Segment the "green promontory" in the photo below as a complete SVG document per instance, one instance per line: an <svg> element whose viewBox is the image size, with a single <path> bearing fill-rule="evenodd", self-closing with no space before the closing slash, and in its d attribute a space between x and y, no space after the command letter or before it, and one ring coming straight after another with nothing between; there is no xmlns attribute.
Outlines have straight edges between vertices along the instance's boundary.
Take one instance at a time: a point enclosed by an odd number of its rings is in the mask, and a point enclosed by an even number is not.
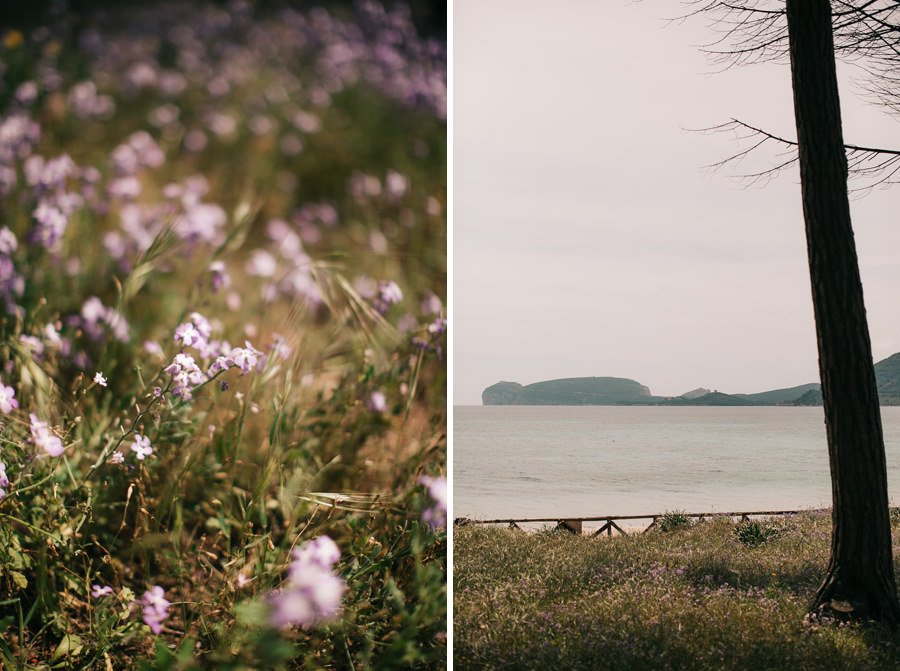
<svg viewBox="0 0 900 671"><path fill-rule="evenodd" d="M526 385L510 382L501 382L486 388L482 394L483 405L608 405L645 403L653 403L656 399L652 397L648 388L631 379L608 377L585 377L552 380Z"/></svg>

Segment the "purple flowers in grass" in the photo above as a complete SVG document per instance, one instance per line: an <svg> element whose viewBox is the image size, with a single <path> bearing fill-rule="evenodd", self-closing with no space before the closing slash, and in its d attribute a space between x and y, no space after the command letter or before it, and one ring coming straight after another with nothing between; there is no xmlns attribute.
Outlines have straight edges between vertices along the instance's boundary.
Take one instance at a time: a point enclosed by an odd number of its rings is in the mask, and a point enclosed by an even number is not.
<svg viewBox="0 0 900 671"><path fill-rule="evenodd" d="M247 374L259 365L262 354L246 341L244 347L232 347L226 342L211 339L213 329L209 321L201 314L195 312L190 315L189 320L176 328L174 339L183 347L190 347L196 350L200 358L213 361L205 373L194 357L183 352L178 353L171 364L163 370L173 378L172 393L184 400L191 400L193 388L205 383L217 374L232 367L240 368L242 374Z"/></svg>
<svg viewBox="0 0 900 671"><path fill-rule="evenodd" d="M433 502L433 505L425 509L422 514L422 520L435 529L446 528L447 502L447 482L445 477L434 477L423 475L419 478L419 483L425 486L428 493Z"/></svg>
<svg viewBox="0 0 900 671"><path fill-rule="evenodd" d="M113 594L113 588L110 586L102 586L98 584L93 584L91 591L91 597L97 599Z"/></svg>
<svg viewBox="0 0 900 671"><path fill-rule="evenodd" d="M50 430L46 422L40 421L35 414L30 413L30 430L32 440L35 446L43 450L49 455L54 457L58 457L64 452L64 448L61 439Z"/></svg>
<svg viewBox="0 0 900 671"><path fill-rule="evenodd" d="M15 391L13 387L5 385L0 378L0 411L7 415L13 410L19 407L18 402L15 397Z"/></svg>
<svg viewBox="0 0 900 671"><path fill-rule="evenodd" d="M163 370L172 377L172 393L184 400L190 400L192 397L192 388L201 384L207 380L207 378L200 369L192 356L182 353L178 353L171 364Z"/></svg>
<svg viewBox="0 0 900 671"><path fill-rule="evenodd" d="M124 317L112 307L106 307L98 297L93 296L86 300L81 309L80 324L84 331L94 340L100 340L103 336L103 326L107 327L118 341L123 342L128 341L130 328Z"/></svg>
<svg viewBox="0 0 900 671"><path fill-rule="evenodd" d="M340 613L341 599L346 587L345 581L334 573L333 566L340 558L340 550L329 536L321 536L293 550L293 558L284 587L271 595L272 623L278 627L297 625L308 628L321 621L332 619Z"/></svg>
<svg viewBox="0 0 900 671"><path fill-rule="evenodd" d="M142 461L153 453L153 449L149 440L150 439L140 434L135 434L133 442L130 449L135 453L138 460Z"/></svg>
<svg viewBox="0 0 900 671"><path fill-rule="evenodd" d="M65 190L68 179L79 174L79 169L67 154L48 160L38 155L30 156L23 165L27 183L33 187L38 197L36 206L32 213L35 223L30 239L51 251L57 251L59 243L67 227L69 218L77 208L83 204L83 199L78 193L70 193Z"/></svg>
<svg viewBox="0 0 900 671"><path fill-rule="evenodd" d="M168 609L171 603L164 597L164 590L158 586L154 586L147 590L144 594L139 602L142 607L142 616L144 623L148 625L154 634L159 634L163 628L162 622L168 617Z"/></svg>

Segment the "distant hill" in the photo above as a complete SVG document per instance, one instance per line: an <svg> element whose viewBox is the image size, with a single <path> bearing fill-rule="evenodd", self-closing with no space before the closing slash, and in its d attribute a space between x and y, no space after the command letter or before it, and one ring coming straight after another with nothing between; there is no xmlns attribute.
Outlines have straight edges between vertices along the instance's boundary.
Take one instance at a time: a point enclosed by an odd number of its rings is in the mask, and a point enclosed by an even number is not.
<svg viewBox="0 0 900 671"><path fill-rule="evenodd" d="M889 357L875 364L876 381L880 399L883 404L888 404L895 405L900 404L900 353L895 353Z"/></svg>
<svg viewBox="0 0 900 671"><path fill-rule="evenodd" d="M552 380L540 382L524 386L514 382L501 382L486 388L482 394L482 402L486 405L609 405L643 403L651 403L655 401L648 388L631 379L608 377L585 377Z"/></svg>
<svg viewBox="0 0 900 671"><path fill-rule="evenodd" d="M719 406L772 405L791 405L806 406L823 405L820 383L810 383L793 387L748 394L727 394L700 387L678 397L668 398L653 396L647 387L632 379L611 377L580 377L545 381L524 385L514 382L500 382L485 389L482 395L483 405L696 405ZM900 352L874 364L879 399L882 405L900 405Z"/></svg>
<svg viewBox="0 0 900 671"><path fill-rule="evenodd" d="M876 363L874 367L879 398L881 405L900 405L900 353L896 353ZM823 401L820 384L809 385L809 390L793 401L793 405L822 405Z"/></svg>
<svg viewBox="0 0 900 671"><path fill-rule="evenodd" d="M797 406L823 406L823 398L821 390L819 388L815 388L808 391L791 403Z"/></svg>
<svg viewBox="0 0 900 671"><path fill-rule="evenodd" d="M679 399L680 398L692 400L706 395L712 393L712 390L701 387L690 391L680 395Z"/></svg>
<svg viewBox="0 0 900 671"><path fill-rule="evenodd" d="M757 404L771 404L790 403L798 399L811 390L817 391L821 388L819 383L811 383L794 387L751 394L738 394L734 395Z"/></svg>

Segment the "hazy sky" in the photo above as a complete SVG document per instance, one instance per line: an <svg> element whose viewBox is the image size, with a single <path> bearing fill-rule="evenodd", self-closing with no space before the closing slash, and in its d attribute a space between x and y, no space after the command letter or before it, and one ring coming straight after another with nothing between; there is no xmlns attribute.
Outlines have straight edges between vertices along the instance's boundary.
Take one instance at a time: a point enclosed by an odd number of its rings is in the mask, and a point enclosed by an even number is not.
<svg viewBox="0 0 900 671"><path fill-rule="evenodd" d="M795 137L789 67L767 63L719 72L696 47L714 36L702 20L670 26L663 20L684 10L678 2L627 3L620 0L457 0L453 4L453 347L453 399L456 404L479 404L482 389L500 380L528 383L561 377L614 376L634 378L659 395L676 395L700 386L732 393L748 393L818 381L817 356L797 169L793 168L766 186L743 186L733 176L774 160L774 152L712 176L701 169L739 149L731 135L686 132L737 118L785 136ZM899 186L851 202L875 360L900 351L900 192ZM858 99L851 66L840 69L845 142L893 147L900 145L897 120Z"/></svg>

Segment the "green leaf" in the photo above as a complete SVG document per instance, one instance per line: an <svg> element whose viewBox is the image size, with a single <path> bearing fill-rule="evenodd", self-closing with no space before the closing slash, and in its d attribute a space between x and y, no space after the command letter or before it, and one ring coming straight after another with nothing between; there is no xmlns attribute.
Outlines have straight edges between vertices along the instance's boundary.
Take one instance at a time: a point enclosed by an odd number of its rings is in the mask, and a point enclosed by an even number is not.
<svg viewBox="0 0 900 671"><path fill-rule="evenodd" d="M27 587L28 583L27 579L25 575L17 571L8 571L13 581L19 588L24 590Z"/></svg>
<svg viewBox="0 0 900 671"><path fill-rule="evenodd" d="M83 649L82 639L78 636L73 634L65 634L57 646L51 658L51 662L64 657L74 657L80 655Z"/></svg>

